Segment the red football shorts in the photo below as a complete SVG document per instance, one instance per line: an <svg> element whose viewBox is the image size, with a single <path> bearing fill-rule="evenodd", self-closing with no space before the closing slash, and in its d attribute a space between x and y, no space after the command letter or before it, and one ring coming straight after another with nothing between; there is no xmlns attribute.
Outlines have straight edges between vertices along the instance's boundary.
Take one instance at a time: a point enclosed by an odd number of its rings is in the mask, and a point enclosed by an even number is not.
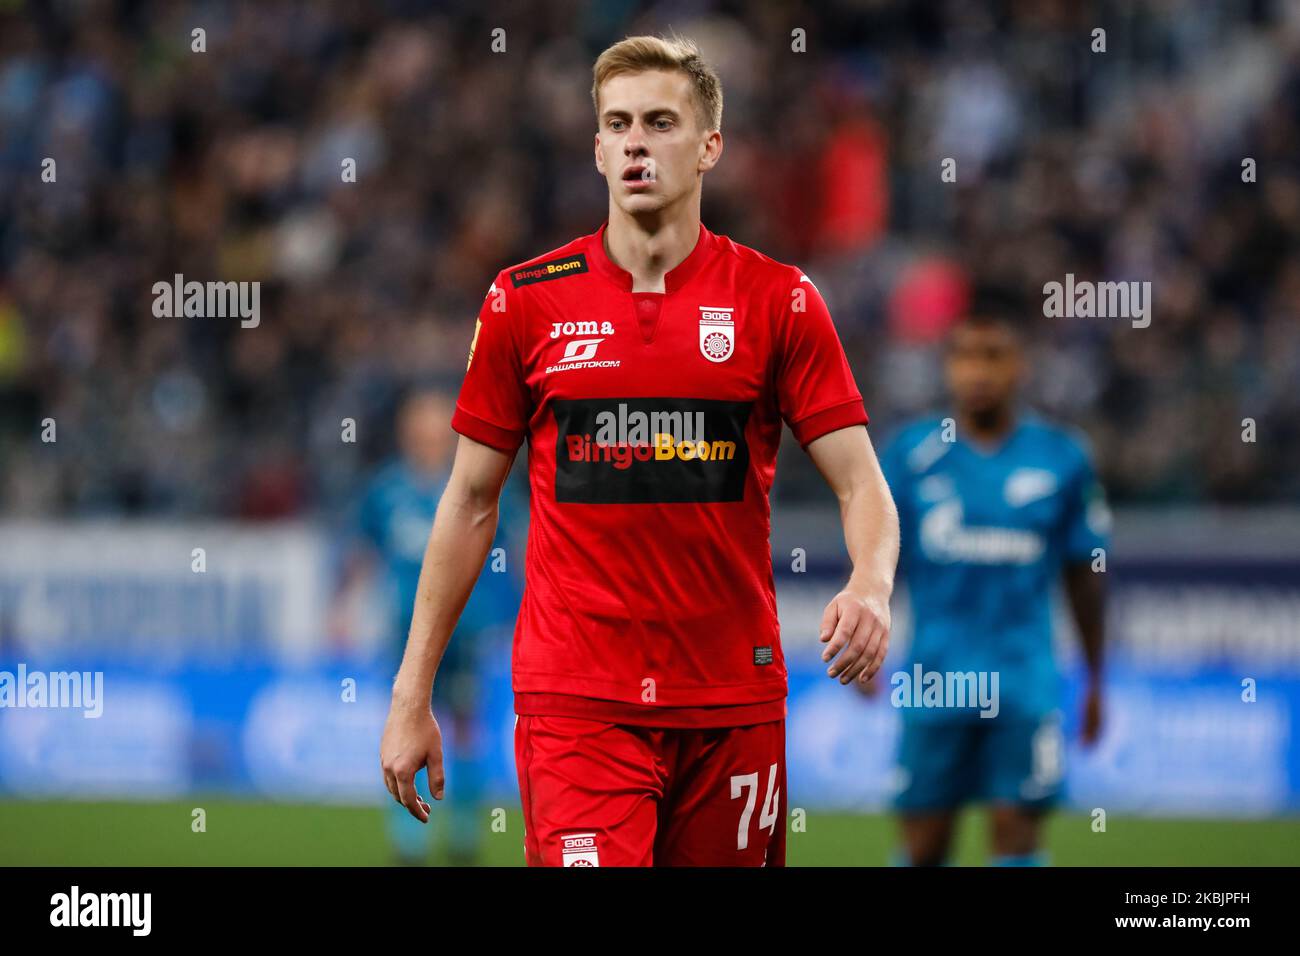
<svg viewBox="0 0 1300 956"><path fill-rule="evenodd" d="M670 729L630 726L572 717L518 716L515 731L516 760L525 822L525 854L529 866L784 866L786 839L785 720L732 728Z"/></svg>

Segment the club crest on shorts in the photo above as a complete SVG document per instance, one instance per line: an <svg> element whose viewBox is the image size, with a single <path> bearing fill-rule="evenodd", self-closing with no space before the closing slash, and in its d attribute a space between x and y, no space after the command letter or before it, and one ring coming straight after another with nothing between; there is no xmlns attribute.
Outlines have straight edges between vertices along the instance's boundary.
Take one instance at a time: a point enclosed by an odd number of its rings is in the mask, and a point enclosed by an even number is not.
<svg viewBox="0 0 1300 956"><path fill-rule="evenodd" d="M584 833L568 834L561 837L562 845L562 867L600 867L595 832Z"/></svg>
<svg viewBox="0 0 1300 956"><path fill-rule="evenodd" d="M700 306L700 351L709 362L719 363L724 361L733 355L735 340L734 308L712 307Z"/></svg>

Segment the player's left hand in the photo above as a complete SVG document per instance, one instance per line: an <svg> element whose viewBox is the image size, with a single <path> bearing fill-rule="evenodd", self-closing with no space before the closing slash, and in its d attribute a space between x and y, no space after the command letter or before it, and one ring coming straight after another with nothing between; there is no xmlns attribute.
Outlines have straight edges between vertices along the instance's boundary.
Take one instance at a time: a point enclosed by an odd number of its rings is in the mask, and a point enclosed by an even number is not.
<svg viewBox="0 0 1300 956"><path fill-rule="evenodd" d="M1101 690L1099 683L1095 682L1090 682L1085 693L1084 703L1080 734L1082 744L1086 747L1091 747L1099 739L1103 723L1103 710Z"/></svg>
<svg viewBox="0 0 1300 956"><path fill-rule="evenodd" d="M855 679L870 680L882 667L888 648L891 622L888 596L861 592L846 588L833 598L823 613L820 640L828 645L822 653L822 661L831 663L827 673L846 685Z"/></svg>

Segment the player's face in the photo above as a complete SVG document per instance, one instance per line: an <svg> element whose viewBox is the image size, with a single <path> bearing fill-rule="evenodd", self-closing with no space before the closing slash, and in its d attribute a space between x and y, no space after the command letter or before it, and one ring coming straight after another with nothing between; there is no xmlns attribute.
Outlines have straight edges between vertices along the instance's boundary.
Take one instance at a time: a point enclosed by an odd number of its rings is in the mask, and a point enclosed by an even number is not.
<svg viewBox="0 0 1300 956"><path fill-rule="evenodd" d="M949 389L961 411L979 414L1007 406L1012 400L1021 380L1023 369L1021 350L1015 335L1002 324L965 324L956 329L950 342L946 362L946 376Z"/></svg>
<svg viewBox="0 0 1300 956"><path fill-rule="evenodd" d="M660 211L699 191L701 174L715 165L723 147L720 132L702 130L689 77L680 72L656 70L615 76L604 83L600 91L599 127L595 140L596 166L606 178L613 202L630 214Z"/></svg>
<svg viewBox="0 0 1300 956"><path fill-rule="evenodd" d="M403 409L399 425L399 440L403 457L418 470L435 475L449 464L454 448L454 434L450 426L450 420L453 409L450 400L439 394L423 394L412 397Z"/></svg>

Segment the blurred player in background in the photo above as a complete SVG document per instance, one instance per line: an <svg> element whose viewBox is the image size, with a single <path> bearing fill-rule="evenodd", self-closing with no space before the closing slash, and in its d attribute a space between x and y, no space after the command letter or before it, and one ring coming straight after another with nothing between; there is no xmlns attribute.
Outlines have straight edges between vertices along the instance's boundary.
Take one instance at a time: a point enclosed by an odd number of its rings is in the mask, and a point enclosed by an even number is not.
<svg viewBox="0 0 1300 956"><path fill-rule="evenodd" d="M357 510L358 543L346 561L339 602L343 605L369 576L377 557L386 611L384 657L389 675L396 672L409 628L428 531L449 476L456 440L449 423L455 400L437 389L419 389L407 395L398 413L399 458L380 469L366 486ZM456 635L443 660L433 698L435 705L450 716L451 742L448 775L456 781L453 797L441 812L442 842L447 860L455 866L477 862L485 821L477 815L482 796L482 732L477 711L481 696L479 663L488 632L511 625L518 605L517 587L499 553L488 564L496 573L482 573L459 621ZM397 804L388 805L388 831L398 863L419 864L428 860L431 833ZM501 546L511 521L510 494L504 496L503 519L494 547Z"/></svg>
<svg viewBox="0 0 1300 956"><path fill-rule="evenodd" d="M1064 769L1059 676L1053 653L1052 599L1056 583L1062 580L1082 639L1087 678L1080 735L1087 746L1097 739L1102 717L1103 576L1092 565L1105 545L1109 514L1085 446L1072 433L1016 407L1026 365L1018 330L996 306L976 311L952 331L946 358L946 377L956 416L923 420L901 429L880 456L899 511L902 543L900 570L907 580L914 623L907 674L909 682L918 673L997 675L998 696L994 707L966 706L919 707L897 676L894 702L903 711L896 809L901 816L904 863L935 866L948 860L957 811L970 802L990 805L992 858L999 865L1044 864L1040 831L1045 813L1059 797Z"/></svg>

